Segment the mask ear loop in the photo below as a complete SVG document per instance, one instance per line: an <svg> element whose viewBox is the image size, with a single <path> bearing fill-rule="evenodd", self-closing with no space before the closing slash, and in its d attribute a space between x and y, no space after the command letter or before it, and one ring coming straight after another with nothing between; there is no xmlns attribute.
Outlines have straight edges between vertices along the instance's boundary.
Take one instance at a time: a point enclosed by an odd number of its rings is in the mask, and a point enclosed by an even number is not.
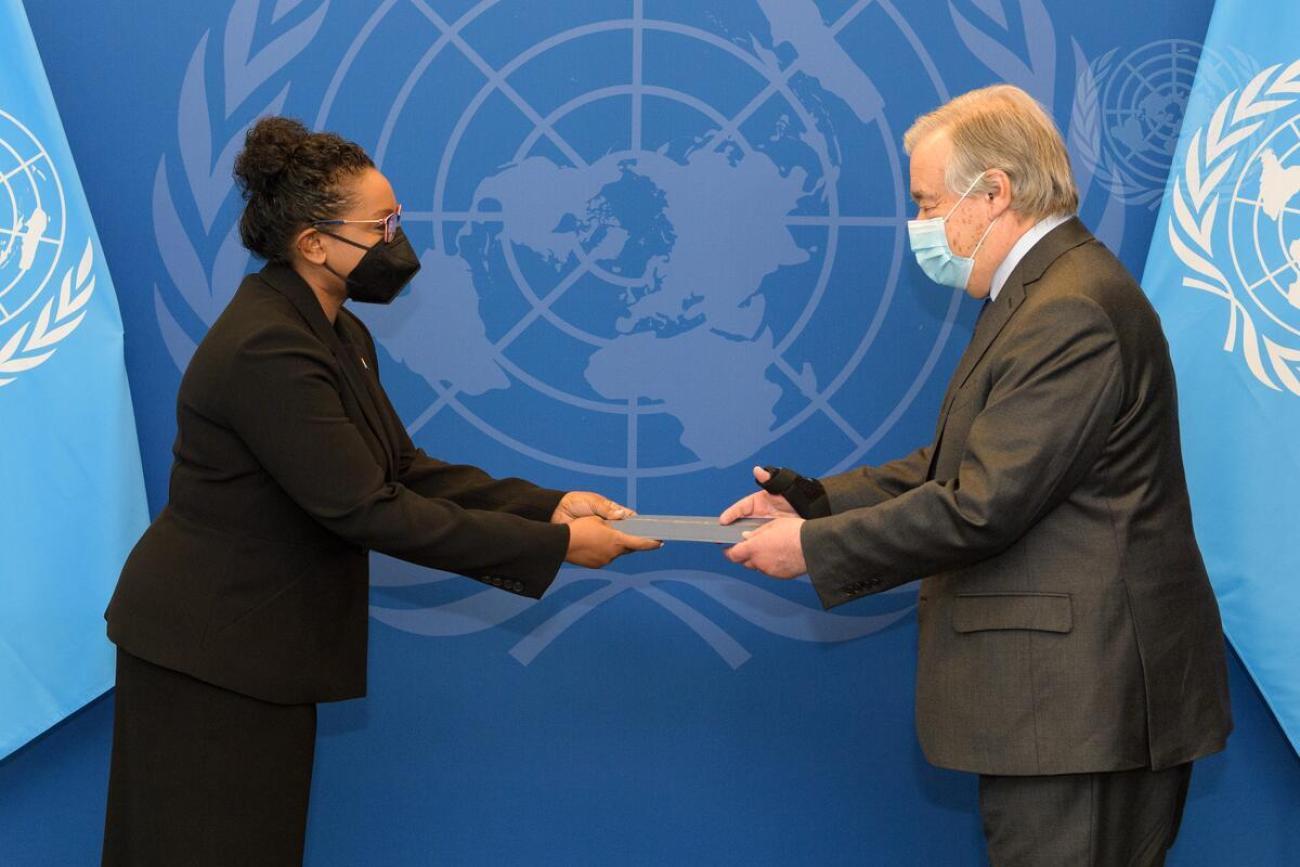
<svg viewBox="0 0 1300 867"><path fill-rule="evenodd" d="M943 219L945 222L962 202L968 197L970 193L988 172L986 169L977 176L950 211ZM976 246L968 258L973 260L981 248L994 226L1000 219L1000 215L992 221L987 229L982 235Z"/></svg>
<svg viewBox="0 0 1300 867"><path fill-rule="evenodd" d="M368 250L371 248L336 233L315 226L315 231L322 235L328 236L344 243L363 250ZM348 276L340 273L330 266L327 259L321 264L330 274L341 280L346 284Z"/></svg>
<svg viewBox="0 0 1300 867"><path fill-rule="evenodd" d="M989 171L985 170L973 180L966 190L946 215L942 219L946 222L960 205L970 194L976 186Z"/></svg>
<svg viewBox="0 0 1300 867"><path fill-rule="evenodd" d="M994 226L1000 219L1001 214L999 217L995 218L983 234L969 258L973 260L979 251Z"/></svg>

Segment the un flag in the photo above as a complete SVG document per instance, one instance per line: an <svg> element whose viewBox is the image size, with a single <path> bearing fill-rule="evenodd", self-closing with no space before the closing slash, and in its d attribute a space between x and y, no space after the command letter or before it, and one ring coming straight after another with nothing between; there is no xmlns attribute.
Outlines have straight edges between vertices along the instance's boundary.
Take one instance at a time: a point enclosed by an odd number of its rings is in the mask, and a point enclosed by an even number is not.
<svg viewBox="0 0 1300 867"><path fill-rule="evenodd" d="M1300 750L1300 547L1295 544L1300 484L1300 267L1300 6L1292 0L1268 0L1252 4L1218 3L1206 39L1206 51L1236 49L1258 63L1258 69L1233 81L1200 69L1192 92L1143 281L1164 322L1179 380L1184 449L1199 538L1221 606L1226 632L1295 746Z"/></svg>
<svg viewBox="0 0 1300 867"><path fill-rule="evenodd" d="M101 615L127 551L148 523L143 481L122 351L122 327L114 291L29 25L19 0L0 0L0 267L0 757L5 756L107 689L112 684L113 656Z"/></svg>

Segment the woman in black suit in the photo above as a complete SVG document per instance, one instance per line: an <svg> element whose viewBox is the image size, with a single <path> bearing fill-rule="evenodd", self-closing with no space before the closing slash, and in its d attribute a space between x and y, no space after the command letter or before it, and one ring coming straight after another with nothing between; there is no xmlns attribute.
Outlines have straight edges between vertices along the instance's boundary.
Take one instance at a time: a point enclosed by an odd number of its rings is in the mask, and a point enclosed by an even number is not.
<svg viewBox="0 0 1300 867"><path fill-rule="evenodd" d="M119 646L115 723L103 861L105 865L277 865L301 863L315 738L316 704L365 694L369 550L475 578L505 591L538 598L564 561L597 568L630 551L657 547L659 543L625 535L604 523L631 513L596 493L552 491L518 479L494 479L479 469L436 461L414 446L380 384L374 341L344 301L391 302L420 264L400 228L400 207L388 182L360 147L331 133L311 133L298 121L268 116L252 127L234 170L247 203L240 224L242 242L268 265L246 279L199 346L181 382L169 502L132 551L107 612L109 637Z"/></svg>

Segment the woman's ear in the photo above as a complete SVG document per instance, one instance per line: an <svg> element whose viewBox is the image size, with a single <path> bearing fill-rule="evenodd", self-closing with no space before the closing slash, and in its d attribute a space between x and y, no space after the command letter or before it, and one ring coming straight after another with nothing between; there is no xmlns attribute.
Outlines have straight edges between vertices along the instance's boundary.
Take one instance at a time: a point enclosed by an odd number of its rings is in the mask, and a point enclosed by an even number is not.
<svg viewBox="0 0 1300 867"><path fill-rule="evenodd" d="M300 256L306 261L312 264L321 265L325 262L326 254L320 233L314 228L309 227L301 231L295 239L294 247Z"/></svg>

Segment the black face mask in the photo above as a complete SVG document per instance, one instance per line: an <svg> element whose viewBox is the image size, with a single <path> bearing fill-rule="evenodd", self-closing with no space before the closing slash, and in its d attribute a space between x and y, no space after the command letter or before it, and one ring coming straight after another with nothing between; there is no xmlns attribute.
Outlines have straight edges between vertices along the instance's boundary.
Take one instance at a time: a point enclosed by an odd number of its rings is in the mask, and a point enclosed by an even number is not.
<svg viewBox="0 0 1300 867"><path fill-rule="evenodd" d="M420 269L421 264L402 229L398 227L390 243L381 242L369 247L332 232L321 232L353 246L367 251L349 274L344 277L325 264L328 271L345 280L347 297L357 302L387 304L395 298Z"/></svg>

